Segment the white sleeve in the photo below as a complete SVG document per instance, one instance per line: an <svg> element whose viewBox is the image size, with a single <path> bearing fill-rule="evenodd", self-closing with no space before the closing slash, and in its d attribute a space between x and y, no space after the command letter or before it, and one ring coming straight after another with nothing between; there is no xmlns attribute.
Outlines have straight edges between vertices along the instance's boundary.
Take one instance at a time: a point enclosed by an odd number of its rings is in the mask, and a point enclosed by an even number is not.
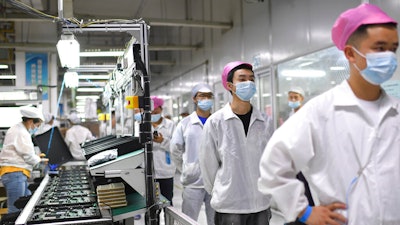
<svg viewBox="0 0 400 225"><path fill-rule="evenodd" d="M170 146L171 154L173 160L179 172L182 172L182 168L183 160L182 156L185 151L185 143L183 134L182 123L180 122L177 126L172 136L172 138L170 142Z"/></svg>
<svg viewBox="0 0 400 225"><path fill-rule="evenodd" d="M312 135L310 125L305 118L298 118L295 120L287 121L278 129L275 132L268 143L260 161L260 177L258 181L258 188L260 192L267 194L271 194L279 210L284 214L286 221L294 221L302 210L308 205L308 201L304 193L304 184L295 177L301 168L305 167L314 154L313 152Z"/></svg>
<svg viewBox="0 0 400 225"><path fill-rule="evenodd" d="M13 144L15 147L17 154L21 156L27 164L29 164L33 166L40 162L40 158L35 152L31 137L29 135L19 134L19 133L15 135Z"/></svg>
<svg viewBox="0 0 400 225"><path fill-rule="evenodd" d="M212 121L207 121L204 125L200 143L199 158L200 167L204 185L205 190L211 195L213 188L216 175L218 170L220 166L220 160L218 150L217 142L216 138L219 136L215 134L218 132L213 125Z"/></svg>

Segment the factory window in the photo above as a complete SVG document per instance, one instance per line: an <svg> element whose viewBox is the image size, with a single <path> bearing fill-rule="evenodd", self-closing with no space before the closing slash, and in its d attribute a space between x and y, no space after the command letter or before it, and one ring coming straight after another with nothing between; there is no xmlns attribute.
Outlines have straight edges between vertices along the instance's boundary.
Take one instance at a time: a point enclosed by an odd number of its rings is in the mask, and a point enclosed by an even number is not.
<svg viewBox="0 0 400 225"><path fill-rule="evenodd" d="M348 63L342 51L340 51L335 47L331 47L319 51L296 58L282 63L277 66L277 90L276 94L277 118L278 126L289 117L291 110L288 105L288 89L295 87L299 87L303 89L305 96L304 104L305 102L339 84L348 77L349 71Z"/></svg>

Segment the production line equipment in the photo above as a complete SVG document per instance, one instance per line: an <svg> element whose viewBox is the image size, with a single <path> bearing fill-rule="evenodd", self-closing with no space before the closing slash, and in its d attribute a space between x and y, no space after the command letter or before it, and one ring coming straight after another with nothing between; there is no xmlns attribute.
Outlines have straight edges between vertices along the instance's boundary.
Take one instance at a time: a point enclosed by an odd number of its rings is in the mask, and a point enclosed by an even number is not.
<svg viewBox="0 0 400 225"><path fill-rule="evenodd" d="M109 108L113 108L120 118L118 122L121 128L116 135L111 135L86 143L82 145L86 159L90 159L107 151L118 151L114 158L91 165L77 165L72 162L64 163L46 174L38 187L17 219L16 225L31 224L111 224L123 220L126 224L133 223L133 216L144 213L146 225L159 225L158 214L161 208L168 206L169 202L157 193L154 181L153 170L151 122L150 78L147 73L148 69L147 32L149 28L144 22L124 24L95 24L85 27L70 25L63 27L63 32L118 31L128 32L132 35L132 39L127 45L123 56L119 58L116 66L103 94L103 104L107 104ZM141 108L143 120L138 130L134 130L134 119L132 107ZM56 156L54 152L59 151L58 147L50 142L55 141L50 139L48 145L42 143L41 151ZM114 196L114 202L105 202ZM124 190L125 195L121 196L120 190ZM137 132L139 136L134 137Z"/></svg>

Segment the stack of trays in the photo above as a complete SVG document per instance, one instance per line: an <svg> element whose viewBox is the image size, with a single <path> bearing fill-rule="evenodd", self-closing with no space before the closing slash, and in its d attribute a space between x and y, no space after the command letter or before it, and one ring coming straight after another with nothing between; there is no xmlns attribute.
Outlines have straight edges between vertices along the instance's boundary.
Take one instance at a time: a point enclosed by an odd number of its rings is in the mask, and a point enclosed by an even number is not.
<svg viewBox="0 0 400 225"><path fill-rule="evenodd" d="M97 186L96 190L97 192L98 202L100 206L107 206L111 208L114 208L126 206L127 204L124 184L120 182L121 183L113 183L105 185L101 185Z"/></svg>

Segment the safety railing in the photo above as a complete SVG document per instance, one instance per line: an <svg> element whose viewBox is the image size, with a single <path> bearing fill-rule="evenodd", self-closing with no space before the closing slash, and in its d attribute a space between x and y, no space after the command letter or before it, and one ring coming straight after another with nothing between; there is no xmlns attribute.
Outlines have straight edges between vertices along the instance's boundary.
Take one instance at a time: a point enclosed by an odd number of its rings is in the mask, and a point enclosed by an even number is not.
<svg viewBox="0 0 400 225"><path fill-rule="evenodd" d="M189 217L176 208L171 206L165 208L165 225L200 225L200 224Z"/></svg>

